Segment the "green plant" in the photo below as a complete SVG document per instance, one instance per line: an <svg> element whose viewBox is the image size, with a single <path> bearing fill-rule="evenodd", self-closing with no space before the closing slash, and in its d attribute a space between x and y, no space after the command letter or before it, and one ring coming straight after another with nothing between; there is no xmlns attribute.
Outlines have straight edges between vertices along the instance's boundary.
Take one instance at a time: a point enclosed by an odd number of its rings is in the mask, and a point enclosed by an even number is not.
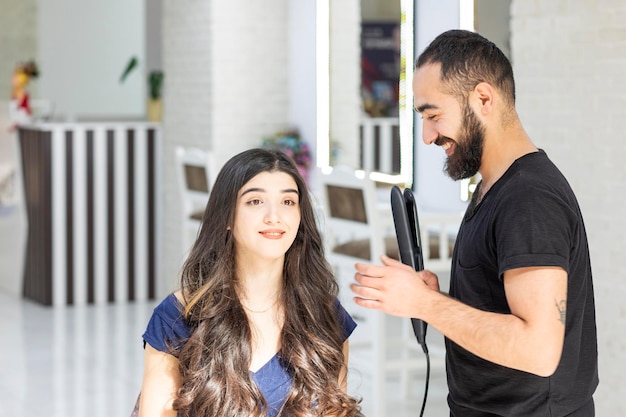
<svg viewBox="0 0 626 417"><path fill-rule="evenodd" d="M120 77L119 82L123 83L130 73L136 68L137 68L139 62L137 57L136 56L132 56L129 60L123 72Z"/></svg>
<svg viewBox="0 0 626 417"><path fill-rule="evenodd" d="M156 100L161 98L162 90L164 75L162 71L155 71L150 72L148 77L149 91L149 95L152 100Z"/></svg>

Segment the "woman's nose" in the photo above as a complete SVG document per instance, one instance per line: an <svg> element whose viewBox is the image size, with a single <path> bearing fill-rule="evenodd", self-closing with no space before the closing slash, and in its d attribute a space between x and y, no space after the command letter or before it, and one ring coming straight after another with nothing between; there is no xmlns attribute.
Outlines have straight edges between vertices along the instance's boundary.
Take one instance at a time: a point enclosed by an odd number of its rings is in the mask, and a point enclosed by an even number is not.
<svg viewBox="0 0 626 417"><path fill-rule="evenodd" d="M280 222L279 217L278 210L276 206L272 204L268 204L267 206L267 210L264 221L267 224L271 224L278 223Z"/></svg>

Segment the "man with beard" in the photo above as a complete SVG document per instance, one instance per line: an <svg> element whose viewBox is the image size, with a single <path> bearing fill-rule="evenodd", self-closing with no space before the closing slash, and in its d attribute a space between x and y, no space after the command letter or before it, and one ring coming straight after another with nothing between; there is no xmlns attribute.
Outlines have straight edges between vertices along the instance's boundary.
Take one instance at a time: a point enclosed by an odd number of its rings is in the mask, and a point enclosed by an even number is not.
<svg viewBox="0 0 626 417"><path fill-rule="evenodd" d="M493 43L473 32L454 30L439 35L418 58L413 83L415 109L423 118L423 139L425 143L438 145L447 152L446 171L452 179L468 178L479 172L482 179L465 214L454 249L449 295L440 292L437 276L429 271L418 272L383 255L381 265L358 264L353 286L356 304L398 316L419 318L438 329L446 337L446 362L450 415L467 417L482 416L591 416L595 414L592 396L598 383L597 364L597 344L592 277L586 234L579 206L567 181L543 151L535 146L524 130L516 112L513 72L509 61Z"/></svg>

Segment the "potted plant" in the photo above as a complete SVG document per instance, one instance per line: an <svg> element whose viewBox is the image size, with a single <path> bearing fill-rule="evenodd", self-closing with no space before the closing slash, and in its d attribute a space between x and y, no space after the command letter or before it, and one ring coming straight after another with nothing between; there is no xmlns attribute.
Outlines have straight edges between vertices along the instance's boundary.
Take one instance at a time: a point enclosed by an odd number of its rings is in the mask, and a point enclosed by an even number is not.
<svg viewBox="0 0 626 417"><path fill-rule="evenodd" d="M162 71L155 70L150 72L148 76L149 94L147 105L147 116L149 121L158 122L162 121L162 90L164 75Z"/></svg>
<svg viewBox="0 0 626 417"><path fill-rule="evenodd" d="M158 70L152 70L148 75L149 96L147 102L147 117L149 121L156 122L160 122L162 119L162 91L164 75L162 71ZM136 56L132 56L126 66L118 82L123 83L130 73L139 66L139 61Z"/></svg>
<svg viewBox="0 0 626 417"><path fill-rule="evenodd" d="M312 162L312 156L308 144L302 140L299 133L296 129L295 129L275 133L273 136L263 138L261 144L262 148L278 149L284 152L288 156L293 159L299 171L307 183L308 181L308 172Z"/></svg>

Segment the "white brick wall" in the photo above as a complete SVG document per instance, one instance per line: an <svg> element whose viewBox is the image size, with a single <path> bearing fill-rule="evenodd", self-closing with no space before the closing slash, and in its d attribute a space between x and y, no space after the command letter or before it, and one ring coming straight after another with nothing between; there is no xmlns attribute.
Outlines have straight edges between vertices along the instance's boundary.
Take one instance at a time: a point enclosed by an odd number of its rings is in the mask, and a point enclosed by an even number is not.
<svg viewBox="0 0 626 417"><path fill-rule="evenodd" d="M211 44L213 51L212 103L213 133L213 149L225 160L236 152L260 144L261 138L288 126L288 95L287 18L287 0L229 0L213 2L213 14L212 23L214 28Z"/></svg>
<svg viewBox="0 0 626 417"><path fill-rule="evenodd" d="M3 99L9 99L11 91L11 76L17 63L32 59L37 60L37 10L38 2L34 0L0 0L0 93ZM32 80L28 88L32 97L37 97L37 80Z"/></svg>
<svg viewBox="0 0 626 417"><path fill-rule="evenodd" d="M212 73L210 42L211 30L211 2L196 0L181 2L174 0L163 0L163 39L164 99L162 157L163 208L161 221L162 229L162 252L160 276L163 281L159 287L160 294L171 291L177 284L184 253L182 245L180 193L174 155L174 150L177 145L207 148L211 147L211 133L212 121L210 117L211 103L211 94L210 81Z"/></svg>
<svg viewBox="0 0 626 417"><path fill-rule="evenodd" d="M626 107L626 3L620 0L584 1L567 2L555 0L517 0L512 3L511 41L512 57L517 84L518 110L527 130L537 145L544 149L565 174L577 194L586 221L593 266L599 338L600 372L600 386L596 395L597 416L626 415L626 384L623 377L623 369L626 362L626 278L626 265L623 261L626 226L626 165L623 160L626 150L624 115Z"/></svg>
<svg viewBox="0 0 626 417"><path fill-rule="evenodd" d="M239 151L259 145L262 137L288 127L287 30L288 0L218 0L214 1L198 0L180 1L164 0L163 14L164 114L163 177L164 191L163 230L162 293L169 291L177 284L179 270L184 256L181 242L180 201L173 150L178 145L195 146L211 150L215 153L215 160L223 162Z"/></svg>

